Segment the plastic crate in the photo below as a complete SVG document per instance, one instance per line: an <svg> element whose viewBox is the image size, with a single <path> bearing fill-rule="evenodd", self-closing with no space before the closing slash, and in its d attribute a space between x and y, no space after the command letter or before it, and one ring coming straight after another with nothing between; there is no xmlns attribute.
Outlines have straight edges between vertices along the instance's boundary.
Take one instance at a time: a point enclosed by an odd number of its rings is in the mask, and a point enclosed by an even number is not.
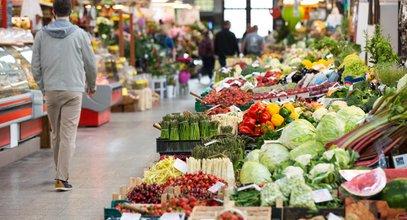
<svg viewBox="0 0 407 220"><path fill-rule="evenodd" d="M111 204L111 208L105 208L104 211L104 219L106 220L110 218L113 220L120 219L122 215L121 212L115 209L116 204L121 203L128 202L128 200L112 200ZM142 215L141 219L146 220L159 220L160 218L160 216L154 216Z"/></svg>
<svg viewBox="0 0 407 220"><path fill-rule="evenodd" d="M156 139L157 151L157 152L161 154L165 154L184 153L191 153L193 149L196 146L202 144L201 140L184 140L174 141L166 139L158 138Z"/></svg>
<svg viewBox="0 0 407 220"><path fill-rule="evenodd" d="M107 220L109 218L113 218L113 219L122 217L121 216L121 212L115 209L115 206L119 203L129 202L126 200L112 200L110 208L104 208L104 219Z"/></svg>

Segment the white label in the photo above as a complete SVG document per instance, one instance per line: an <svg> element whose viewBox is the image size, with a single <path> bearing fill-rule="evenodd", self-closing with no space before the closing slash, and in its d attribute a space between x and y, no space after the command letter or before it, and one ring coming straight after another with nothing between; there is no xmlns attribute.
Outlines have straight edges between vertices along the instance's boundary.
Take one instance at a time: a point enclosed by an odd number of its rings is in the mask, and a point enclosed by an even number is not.
<svg viewBox="0 0 407 220"><path fill-rule="evenodd" d="M329 213L329 215L327 217L328 220L342 220L342 218L337 216L338 215L332 214L334 213Z"/></svg>
<svg viewBox="0 0 407 220"><path fill-rule="evenodd" d="M141 214L137 213L123 213L120 219L123 220L139 220L141 218Z"/></svg>
<svg viewBox="0 0 407 220"><path fill-rule="evenodd" d="M184 214L182 213L164 213L160 218L160 220L180 220L184 219Z"/></svg>
<svg viewBox="0 0 407 220"><path fill-rule="evenodd" d="M256 191L261 191L261 188L256 184L252 184L250 185L238 188L237 191L242 191L248 189L253 189L251 188L258 190Z"/></svg>
<svg viewBox="0 0 407 220"><path fill-rule="evenodd" d="M320 203L329 201L333 200L332 196L328 189L321 189L312 192L312 196L314 200L315 203Z"/></svg>
<svg viewBox="0 0 407 220"><path fill-rule="evenodd" d="M216 183L207 190L213 193L217 193L221 187L225 185L225 184L221 182L218 182Z"/></svg>
<svg viewBox="0 0 407 220"><path fill-rule="evenodd" d="M186 174L188 170L188 166L187 163L186 163L183 161L177 158L173 166L175 168L181 172L185 174Z"/></svg>

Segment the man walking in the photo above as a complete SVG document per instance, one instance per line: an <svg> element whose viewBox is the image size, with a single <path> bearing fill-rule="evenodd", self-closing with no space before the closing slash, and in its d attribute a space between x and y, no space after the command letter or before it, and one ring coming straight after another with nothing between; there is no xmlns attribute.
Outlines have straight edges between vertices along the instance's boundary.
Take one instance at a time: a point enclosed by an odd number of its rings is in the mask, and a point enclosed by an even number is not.
<svg viewBox="0 0 407 220"><path fill-rule="evenodd" d="M53 7L53 12L56 20L37 33L33 47L32 66L32 71L35 79L45 93L47 110L52 130L51 135L51 143L54 154L54 160L56 167L55 190L60 191L67 191L72 189L72 185L68 184L69 174L69 167L71 159L74 153L77 130L80 115L82 96L85 91L90 95L94 94L96 90L95 79L96 81L96 66L95 57L92 50L89 37L86 32L69 22L69 17L72 11L71 0L54 0Z"/></svg>
<svg viewBox="0 0 407 220"><path fill-rule="evenodd" d="M225 21L223 25L223 29L215 35L215 53L218 57L221 67L225 67L226 65L226 56L240 55L239 54L239 49L237 40L235 34L230 31L231 24L230 21Z"/></svg>
<svg viewBox="0 0 407 220"><path fill-rule="evenodd" d="M246 52L245 56L246 55L255 55L260 56L264 50L264 46L265 42L263 37L260 36L257 32L258 32L258 28L257 25L254 25L252 29L252 32L247 34L242 43L242 47L241 50Z"/></svg>

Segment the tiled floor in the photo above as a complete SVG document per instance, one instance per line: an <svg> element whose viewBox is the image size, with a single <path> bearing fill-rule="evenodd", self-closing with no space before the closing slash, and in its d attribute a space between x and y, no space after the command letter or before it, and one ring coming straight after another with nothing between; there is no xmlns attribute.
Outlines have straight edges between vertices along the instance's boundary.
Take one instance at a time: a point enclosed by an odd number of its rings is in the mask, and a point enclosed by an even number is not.
<svg viewBox="0 0 407 220"><path fill-rule="evenodd" d="M190 96L163 100L160 106L149 111L132 113L114 113L109 123L97 128L79 128L76 151L71 166L71 174L70 181L74 188L71 192L56 193L53 189L54 167L51 150L42 150L0 169L0 220L16 219L21 220L66 220L84 220L103 219L103 208L109 206L111 199L111 194L119 191L119 186L128 184L130 176L142 176L144 168L148 162L153 161L157 156L155 152L155 138L159 136L159 131L152 127L153 122L158 122L164 114L173 112L189 110L193 111L195 100ZM191 90L200 93L206 86L197 83L197 80L190 82Z"/></svg>

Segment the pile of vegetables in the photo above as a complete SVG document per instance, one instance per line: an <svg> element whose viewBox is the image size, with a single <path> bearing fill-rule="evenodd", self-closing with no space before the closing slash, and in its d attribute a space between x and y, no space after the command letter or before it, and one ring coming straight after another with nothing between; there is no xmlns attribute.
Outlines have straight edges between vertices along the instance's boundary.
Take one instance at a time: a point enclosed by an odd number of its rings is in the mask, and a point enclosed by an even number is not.
<svg viewBox="0 0 407 220"><path fill-rule="evenodd" d="M144 182L149 185L156 184L164 184L169 178L181 176L182 174L180 171L173 167L176 160L174 157L170 156L162 160L155 164L147 171L145 171L143 181Z"/></svg>
<svg viewBox="0 0 407 220"><path fill-rule="evenodd" d="M367 43L365 49L370 55L370 59L369 62L373 64L384 63L391 63L393 64L399 62L399 58L398 58L397 54L394 53L392 48L391 45L389 37L384 37L382 33L382 29L380 25L376 25L375 30L373 34L370 38L366 36Z"/></svg>
<svg viewBox="0 0 407 220"><path fill-rule="evenodd" d="M173 178L169 178L167 182L162 186L165 188L171 186L171 187L180 186L181 188L181 195L185 197L194 197L200 200L209 200L215 198L216 194L213 193L207 190L218 182L226 184L225 180L224 180L213 175L207 174L201 171L198 172L193 174L188 173L182 176L177 177Z"/></svg>
<svg viewBox="0 0 407 220"><path fill-rule="evenodd" d="M222 137L219 137L215 139L207 139L203 140L204 145L199 145L195 147L192 151L192 157L199 159L224 158L229 158L234 165L241 161L244 157L245 143L246 145L247 140L234 136L226 136Z"/></svg>
<svg viewBox="0 0 407 220"><path fill-rule="evenodd" d="M213 88L204 98L204 100L205 104L212 105L220 105L226 107L233 106L231 105L240 106L244 106L253 101L252 94L240 89L239 87L235 86L230 86L232 87L221 89L223 90L217 91Z"/></svg>
<svg viewBox="0 0 407 220"><path fill-rule="evenodd" d="M196 173L201 172L215 176L225 180L228 183L234 184L234 172L233 165L229 158L225 158L203 159L196 159L192 157L191 157L186 159L186 160L188 167L188 173L192 173L192 174Z"/></svg>
<svg viewBox="0 0 407 220"><path fill-rule="evenodd" d="M249 108L243 117L243 121L239 125L239 133L254 136L258 136L263 135L266 131L280 128L299 118L299 115L297 114L293 105L289 103L284 104L281 106L276 103L269 103L257 102Z"/></svg>
<svg viewBox="0 0 407 220"><path fill-rule="evenodd" d="M147 183L143 183L140 185L136 186L130 190L127 196L128 201L139 204L159 204L161 200L162 189L159 184L154 183L149 185Z"/></svg>
<svg viewBox="0 0 407 220"><path fill-rule="evenodd" d="M218 134L218 122L211 122L210 117L204 114L195 114L188 112L182 113L175 113L164 116L162 122L160 122L161 132L160 138L172 140L199 140L204 137L209 137L214 136Z"/></svg>
<svg viewBox="0 0 407 220"><path fill-rule="evenodd" d="M407 128L405 125L407 122L407 76L404 76L399 82L396 88L387 88L384 93L376 102L365 123L339 138L329 143L328 145L335 145L344 149L352 149L360 154L360 157L356 164L362 166L370 166L379 162L380 158L384 157L383 155L389 154L392 150L407 144L407 138L405 135L407 132Z"/></svg>
<svg viewBox="0 0 407 220"><path fill-rule="evenodd" d="M345 57L342 63L339 67L340 68L344 68L344 70L342 73L342 81L344 82L346 77L350 76L351 77L355 78L364 77L367 72L368 72L368 68L363 60L356 54L352 54Z"/></svg>
<svg viewBox="0 0 407 220"><path fill-rule="evenodd" d="M186 216L190 216L194 207L197 206L216 206L216 203L209 203L206 201L200 201L193 197L184 198L182 197L180 198L174 198L167 202L159 204L154 205L150 205L138 206L134 204L126 203L119 203L115 208L123 213L124 212L132 212L139 213L143 215L154 216L162 216L164 213L181 212L185 213Z"/></svg>

